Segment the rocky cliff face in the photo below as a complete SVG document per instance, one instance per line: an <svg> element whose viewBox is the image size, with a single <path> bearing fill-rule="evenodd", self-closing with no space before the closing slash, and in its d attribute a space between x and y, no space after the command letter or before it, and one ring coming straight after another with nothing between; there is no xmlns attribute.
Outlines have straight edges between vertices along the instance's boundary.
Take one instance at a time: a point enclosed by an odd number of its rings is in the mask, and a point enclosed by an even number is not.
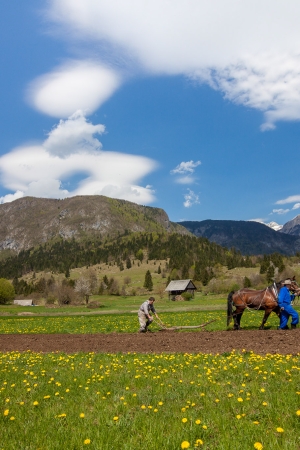
<svg viewBox="0 0 300 450"><path fill-rule="evenodd" d="M288 222L282 227L281 232L292 235L296 236L300 236L300 215L299 215L295 217L295 218Z"/></svg>
<svg viewBox="0 0 300 450"><path fill-rule="evenodd" d="M177 232L183 234L189 233L186 229L175 223L170 222L166 212L159 208L153 208L139 205L123 200L117 200L102 196L78 196L62 200L28 197L22 198L10 203L0 204L0 250L9 249L18 251L42 244L56 237L81 239L88 237L103 237L107 235L113 236L119 233L139 231L156 231Z"/></svg>

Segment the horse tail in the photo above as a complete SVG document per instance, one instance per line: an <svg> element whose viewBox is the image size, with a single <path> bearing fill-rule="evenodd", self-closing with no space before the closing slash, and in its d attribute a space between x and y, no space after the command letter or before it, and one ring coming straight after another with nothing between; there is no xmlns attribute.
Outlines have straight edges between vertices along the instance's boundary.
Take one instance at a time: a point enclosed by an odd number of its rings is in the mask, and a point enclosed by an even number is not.
<svg viewBox="0 0 300 450"><path fill-rule="evenodd" d="M228 327L232 319L233 315L233 295L235 291L231 291L228 296L227 301L227 325Z"/></svg>

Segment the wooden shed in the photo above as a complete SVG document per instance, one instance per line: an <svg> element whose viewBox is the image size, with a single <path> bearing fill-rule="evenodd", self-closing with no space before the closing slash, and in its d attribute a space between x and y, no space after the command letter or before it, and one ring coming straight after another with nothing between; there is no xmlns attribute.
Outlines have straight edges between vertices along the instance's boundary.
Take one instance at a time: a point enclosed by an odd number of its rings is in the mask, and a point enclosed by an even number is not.
<svg viewBox="0 0 300 450"><path fill-rule="evenodd" d="M168 294L169 295L169 299L174 300L175 300L176 296L181 295L185 292L191 293L194 297L194 293L196 289L196 287L190 278L186 280L174 280L170 282L165 290Z"/></svg>

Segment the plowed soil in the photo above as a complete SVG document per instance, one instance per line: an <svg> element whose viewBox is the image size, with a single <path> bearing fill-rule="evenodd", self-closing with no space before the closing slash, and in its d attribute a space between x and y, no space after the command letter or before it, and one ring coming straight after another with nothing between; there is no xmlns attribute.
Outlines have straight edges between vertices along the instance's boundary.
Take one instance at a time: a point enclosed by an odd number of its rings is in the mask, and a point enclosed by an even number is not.
<svg viewBox="0 0 300 450"><path fill-rule="evenodd" d="M16 335L12 334L0 335L0 352L15 351L56 352L74 353L79 352L114 353L121 352L156 353L167 352L210 353L214 354L235 351L252 351L258 354L276 353L285 354L300 354L300 329L283 331L279 330L248 330L207 332L209 331L193 332L163 331L143 334L136 333L88 334L38 334Z"/></svg>

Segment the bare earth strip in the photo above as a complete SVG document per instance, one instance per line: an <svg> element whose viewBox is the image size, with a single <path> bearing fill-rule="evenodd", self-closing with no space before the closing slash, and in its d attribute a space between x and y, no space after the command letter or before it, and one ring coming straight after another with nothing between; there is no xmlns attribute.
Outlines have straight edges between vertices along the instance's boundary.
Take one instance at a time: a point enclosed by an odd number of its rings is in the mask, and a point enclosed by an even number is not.
<svg viewBox="0 0 300 450"><path fill-rule="evenodd" d="M257 330L223 331L209 332L205 331L197 332L164 331L144 334L133 333L89 334L4 334L0 335L0 352L20 351L47 352L57 352L74 353L78 352L115 353L119 352L156 353L167 352L210 353L214 354L241 350L250 351L259 354L275 353L284 354L300 354L300 329L284 331L276 330L267 330L263 331Z"/></svg>

